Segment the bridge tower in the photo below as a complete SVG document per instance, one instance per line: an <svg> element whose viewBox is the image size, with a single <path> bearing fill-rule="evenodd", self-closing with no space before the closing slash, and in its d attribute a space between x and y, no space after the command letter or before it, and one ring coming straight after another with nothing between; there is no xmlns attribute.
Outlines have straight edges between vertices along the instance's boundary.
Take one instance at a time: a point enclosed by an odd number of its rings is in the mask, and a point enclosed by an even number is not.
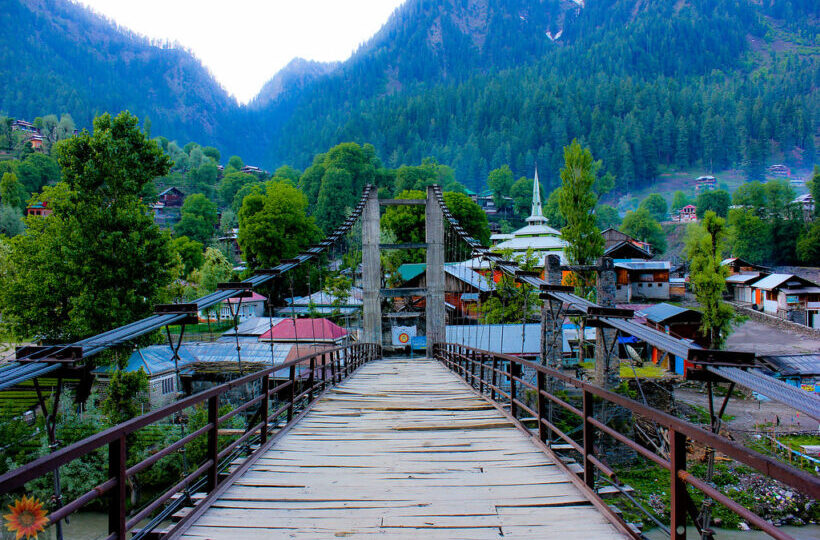
<svg viewBox="0 0 820 540"><path fill-rule="evenodd" d="M433 186L428 186L427 193L425 222L427 247L426 254L426 282L427 286L426 303L426 337L428 352L434 343L442 343L446 341L446 333L445 298L444 291L445 287L444 268L445 257L444 248L444 218L442 209L438 202Z"/></svg>
<svg viewBox="0 0 820 540"><path fill-rule="evenodd" d="M380 209L377 189L372 189L367 197L362 215L362 256L363 314L363 342L382 344L382 324L380 291L381 283L380 248Z"/></svg>

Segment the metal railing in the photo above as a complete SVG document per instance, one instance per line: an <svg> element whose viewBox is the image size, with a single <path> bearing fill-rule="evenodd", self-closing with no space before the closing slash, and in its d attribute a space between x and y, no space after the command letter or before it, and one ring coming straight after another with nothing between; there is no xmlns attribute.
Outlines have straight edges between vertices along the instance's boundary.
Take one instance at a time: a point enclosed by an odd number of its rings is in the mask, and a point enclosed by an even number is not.
<svg viewBox="0 0 820 540"><path fill-rule="evenodd" d="M205 507L213 495L246 469L245 465L263 453L304 414L322 392L347 378L360 366L381 356L380 345L364 343L331 349L305 356L244 376L191 396L113 427L33 461L0 477L0 496L22 489L25 484L103 447L108 446L108 479L84 494L49 514L49 524L63 519L98 498L108 495L109 539L126 539L128 531L156 512L176 494L204 478L205 491L211 494L200 504ZM128 479L150 467L203 435L207 436L206 459L192 472L147 505L130 515L127 509ZM132 466L127 466L128 450L127 437L142 428L168 419L187 408L207 402L207 424ZM220 417L220 397L244 385L254 385L258 380L260 393ZM253 414L244 433L223 448L219 448L219 426L241 413ZM257 437L260 445L241 466L220 482L219 469L244 445L248 445L252 437ZM195 511L176 524L170 534L195 518ZM286 422L274 435L269 424L276 424L281 416ZM270 411L271 399L280 404L276 410ZM271 381L284 381L272 387Z"/></svg>
<svg viewBox="0 0 820 540"><path fill-rule="evenodd" d="M733 441L624 396L574 378L554 369L513 356L485 351L457 344L442 343L433 345L433 355L483 396L501 407L509 406L509 418L532 434L521 420L524 412L539 426L532 436L545 445L557 437L580 455L583 468L581 488L601 503L595 488L596 471L620 486L616 473L605 461L593 442L599 433L625 446L669 472L669 486L671 497L671 539L678 540L686 539L687 515L696 526L697 509L686 487L691 486L774 538L787 539L793 538L758 515L729 498L712 485L686 471L687 442L694 441L717 451L815 499L820 498L820 481L814 476L749 449ZM594 408L596 401L619 406L668 430L669 456L663 456L631 439L595 417ZM552 403L580 420L582 439L578 441L557 427L548 411ZM549 391L548 379L558 381L580 393L582 406L578 408ZM536 394L535 409L526 403L522 392L528 390ZM623 525L621 518L606 505L598 507ZM524 370L535 375L534 384L522 375ZM556 464L565 467L559 459Z"/></svg>

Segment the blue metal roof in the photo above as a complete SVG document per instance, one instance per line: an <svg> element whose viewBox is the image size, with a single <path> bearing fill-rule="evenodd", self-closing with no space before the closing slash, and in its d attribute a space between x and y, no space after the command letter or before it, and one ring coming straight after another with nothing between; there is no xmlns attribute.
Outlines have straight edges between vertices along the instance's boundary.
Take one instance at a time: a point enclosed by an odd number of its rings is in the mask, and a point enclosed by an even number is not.
<svg viewBox="0 0 820 540"><path fill-rule="evenodd" d="M643 316L648 320L657 323L662 323L677 316L688 312L697 313L696 311L681 307L666 303L662 303L650 306L638 312L638 315Z"/></svg>

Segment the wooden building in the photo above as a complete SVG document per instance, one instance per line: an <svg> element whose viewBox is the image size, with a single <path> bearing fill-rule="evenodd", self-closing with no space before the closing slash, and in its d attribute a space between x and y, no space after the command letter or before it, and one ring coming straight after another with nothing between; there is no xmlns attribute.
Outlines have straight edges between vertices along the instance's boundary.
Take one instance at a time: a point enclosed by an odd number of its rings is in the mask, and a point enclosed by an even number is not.
<svg viewBox="0 0 820 540"><path fill-rule="evenodd" d="M768 314L788 320L795 323L815 328L820 328L820 285L809 280L793 274L772 274L755 282L751 285L754 290L754 303L757 308Z"/></svg>
<svg viewBox="0 0 820 540"><path fill-rule="evenodd" d="M670 286L669 277L671 265L669 261L616 261L614 265L616 274L616 288L615 301L621 303L629 303L636 299L661 300L670 300Z"/></svg>
<svg viewBox="0 0 820 540"><path fill-rule="evenodd" d="M175 187L171 187L160 193L157 200L165 207L181 207L185 197L182 191Z"/></svg>
<svg viewBox="0 0 820 540"><path fill-rule="evenodd" d="M757 273L768 275L770 270L769 268L746 261L737 257L733 257L722 260L721 265L729 268L730 275Z"/></svg>

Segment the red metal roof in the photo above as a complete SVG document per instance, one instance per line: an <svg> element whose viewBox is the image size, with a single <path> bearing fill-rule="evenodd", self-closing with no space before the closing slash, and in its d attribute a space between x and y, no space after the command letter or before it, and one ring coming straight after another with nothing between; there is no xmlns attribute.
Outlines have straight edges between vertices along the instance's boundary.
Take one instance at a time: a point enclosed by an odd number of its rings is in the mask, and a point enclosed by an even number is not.
<svg viewBox="0 0 820 540"><path fill-rule="evenodd" d="M343 328L328 320L323 318L309 319L295 319L295 325L293 319L287 319L283 320L277 324L270 330L261 335L259 340L287 341L335 341L342 338L347 335L347 331Z"/></svg>

